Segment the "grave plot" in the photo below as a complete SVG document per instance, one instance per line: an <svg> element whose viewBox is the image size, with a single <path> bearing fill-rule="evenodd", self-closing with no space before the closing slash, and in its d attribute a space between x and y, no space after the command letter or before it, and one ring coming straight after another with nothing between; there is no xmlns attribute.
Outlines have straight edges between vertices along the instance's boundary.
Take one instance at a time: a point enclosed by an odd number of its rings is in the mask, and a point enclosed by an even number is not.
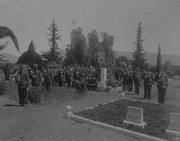
<svg viewBox="0 0 180 141"><path fill-rule="evenodd" d="M106 104L106 105L101 104L94 108L84 110L74 113L75 115L86 118L92 120L100 122L122 128L137 132L156 137L163 139L170 140L175 137L173 136L175 135L169 134L165 131L169 128L170 122L170 114L173 112L180 113L180 108L174 105L170 105L150 103L139 101L134 101L126 99L120 99L120 100ZM138 124L142 124L147 125L143 127L145 128L138 128L140 127L135 125ZM130 126L128 126L123 122L127 123L128 121L129 125ZM130 106L129 111L128 110L128 106Z"/></svg>
<svg viewBox="0 0 180 141"><path fill-rule="evenodd" d="M128 106L127 113L126 121L125 119L123 122L124 124L131 125L131 124L142 128L144 129L144 126L147 124L144 122L143 115L143 108L140 108Z"/></svg>
<svg viewBox="0 0 180 141"><path fill-rule="evenodd" d="M178 113L171 113L170 118L170 123L168 129L167 128L166 133L173 135L174 135L178 138L180 139L180 114Z"/></svg>

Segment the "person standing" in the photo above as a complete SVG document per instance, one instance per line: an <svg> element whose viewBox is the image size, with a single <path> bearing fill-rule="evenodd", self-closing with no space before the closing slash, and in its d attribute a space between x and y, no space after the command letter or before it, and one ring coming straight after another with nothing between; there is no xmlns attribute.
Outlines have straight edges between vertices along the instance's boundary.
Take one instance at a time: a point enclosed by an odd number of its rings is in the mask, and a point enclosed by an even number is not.
<svg viewBox="0 0 180 141"><path fill-rule="evenodd" d="M144 81L144 98L152 99L151 98L151 92L153 81L153 74L154 73L150 72L149 68L148 71L144 73L143 77Z"/></svg>
<svg viewBox="0 0 180 141"><path fill-rule="evenodd" d="M133 79L134 79L135 88L135 92L138 96L140 92L140 90L139 90L141 83L141 72L139 71L139 67L137 67L137 69L134 73Z"/></svg>
<svg viewBox="0 0 180 141"><path fill-rule="evenodd" d="M38 65L35 65L35 71L34 69L35 78L36 86L41 86L42 84L42 74L40 70L38 70Z"/></svg>
<svg viewBox="0 0 180 141"><path fill-rule="evenodd" d="M22 66L20 66L20 70L16 79L17 84L18 82L18 87L19 101L19 106L21 107L25 107L25 103L27 98L27 92L29 89L29 76L27 72L26 72L24 67Z"/></svg>
<svg viewBox="0 0 180 141"><path fill-rule="evenodd" d="M53 73L49 67L48 68L48 69L45 76L45 81L46 89L49 93L51 91L51 87L53 80Z"/></svg>
<svg viewBox="0 0 180 141"><path fill-rule="evenodd" d="M163 69L162 67L160 71L157 75L156 73L155 80L156 81L157 81L158 96L158 103L163 103L161 104L165 103L165 98L166 92L168 85L168 78L167 74L163 71Z"/></svg>

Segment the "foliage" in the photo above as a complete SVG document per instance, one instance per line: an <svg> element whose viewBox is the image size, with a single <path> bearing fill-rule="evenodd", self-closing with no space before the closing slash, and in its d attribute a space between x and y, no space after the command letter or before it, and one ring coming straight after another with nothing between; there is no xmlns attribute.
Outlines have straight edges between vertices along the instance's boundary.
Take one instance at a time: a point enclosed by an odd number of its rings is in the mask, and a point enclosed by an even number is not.
<svg viewBox="0 0 180 141"><path fill-rule="evenodd" d="M0 26L0 39L7 38L5 37L10 37L12 40L18 52L19 51L20 51L18 44L18 41L13 31L9 28L4 26ZM4 49L6 47L8 42L6 42L6 43L0 46L0 50Z"/></svg>
<svg viewBox="0 0 180 141"><path fill-rule="evenodd" d="M28 101L31 103L36 104L41 102L41 89L38 85L37 87L31 87L28 92Z"/></svg>
<svg viewBox="0 0 180 141"><path fill-rule="evenodd" d="M102 32L101 35L100 50L100 51L104 51L105 53L105 57L106 65L109 65L110 63L110 58L114 58L114 56L113 52L112 47L114 43L114 36L109 34L106 32Z"/></svg>
<svg viewBox="0 0 180 141"><path fill-rule="evenodd" d="M143 44L142 46L143 40L141 39L142 37L141 38L142 34L142 23L140 22L138 27L136 31L136 42L134 42L135 46L134 51L132 55L133 59L132 62L131 61L133 67L135 68L139 67L140 69L144 69L146 61L145 55L146 53L143 48Z"/></svg>
<svg viewBox="0 0 180 141"><path fill-rule="evenodd" d="M11 63L6 63L4 66L3 71L4 69L5 80L9 80L10 76L10 73Z"/></svg>
<svg viewBox="0 0 180 141"><path fill-rule="evenodd" d="M47 38L49 46L50 46L50 50L46 51L44 51L42 52L42 56L45 60L45 64L48 64L50 62L56 62L57 64L61 64L62 62L62 54L61 50L62 51L58 46L58 45L57 41L61 39L61 35L58 34L59 28L58 30L58 26L54 19L53 20L49 27L47 28L50 32L51 33L47 34L48 38Z"/></svg>
<svg viewBox="0 0 180 141"><path fill-rule="evenodd" d="M40 69L43 65L43 61L40 55L36 53L35 49L36 49L34 44L32 39L31 42L30 42L28 50L23 53L19 58L17 62L17 64L27 64L31 66L34 64L37 64Z"/></svg>
<svg viewBox="0 0 180 141"><path fill-rule="evenodd" d="M79 81L77 83L76 89L78 94L81 95L85 95L87 92L87 85L85 81L83 80Z"/></svg>
<svg viewBox="0 0 180 141"><path fill-rule="evenodd" d="M116 65L119 67L121 67L121 62L123 62L127 65L131 64L130 63L130 62L127 57L123 56L119 56L119 57L115 59Z"/></svg>
<svg viewBox="0 0 180 141"><path fill-rule="evenodd" d="M106 83L107 86L111 86L113 88L117 86L117 81L114 79L108 79Z"/></svg>
<svg viewBox="0 0 180 141"><path fill-rule="evenodd" d="M157 72L159 72L161 68L161 47L159 43L158 53L157 60Z"/></svg>
<svg viewBox="0 0 180 141"><path fill-rule="evenodd" d="M0 54L0 69L2 69L6 63L9 63L9 61L5 59L5 57L4 56Z"/></svg>
<svg viewBox="0 0 180 141"><path fill-rule="evenodd" d="M174 74L172 75L175 75L180 76L180 66L173 66L174 70Z"/></svg>
<svg viewBox="0 0 180 141"><path fill-rule="evenodd" d="M70 41L71 39L71 44L69 45L69 49L67 51L67 55L73 55L76 59L77 64L79 65L84 64L84 60L85 56L84 55L86 48L86 38L83 32L82 28L78 27L79 28L74 28L71 32Z"/></svg>
<svg viewBox="0 0 180 141"><path fill-rule="evenodd" d="M174 66L173 68L172 64L170 60L166 60L162 65L164 70L164 72L166 72L168 76L172 77L174 73Z"/></svg>
<svg viewBox="0 0 180 141"><path fill-rule="evenodd" d="M17 50L17 51L21 51L19 50L18 41L13 31L7 27L3 26L0 26L0 39L7 38L5 37L10 37L12 40ZM10 62L6 60L5 61L4 56L0 55L0 68L5 66L4 65L4 64ZM7 47L8 41L4 43L5 44L0 45L0 51L1 51L5 48Z"/></svg>
<svg viewBox="0 0 180 141"><path fill-rule="evenodd" d="M65 59L64 60L63 65L66 66L72 65L77 63L76 60L76 59L72 54L71 52L70 54L70 51L67 51L67 54ZM68 50L68 48L66 49Z"/></svg>
<svg viewBox="0 0 180 141"><path fill-rule="evenodd" d="M86 59L88 66L91 66L92 65L96 67L98 66L98 59L97 61L98 56L98 52L100 44L98 32L94 29L94 31L93 29L90 33L89 32L87 37L88 43L88 49L86 51Z"/></svg>
<svg viewBox="0 0 180 141"><path fill-rule="evenodd" d="M4 95L7 91L7 86L5 82L1 81L0 82L0 95Z"/></svg>

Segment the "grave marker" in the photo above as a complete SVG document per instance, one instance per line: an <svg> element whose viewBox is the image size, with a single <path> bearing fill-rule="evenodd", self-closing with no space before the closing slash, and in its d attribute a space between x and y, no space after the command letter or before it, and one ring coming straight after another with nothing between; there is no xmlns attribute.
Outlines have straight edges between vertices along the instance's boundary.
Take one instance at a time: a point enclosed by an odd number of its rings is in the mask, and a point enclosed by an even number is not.
<svg viewBox="0 0 180 141"><path fill-rule="evenodd" d="M143 120L143 108L134 107L130 106L128 106L127 113L126 121L125 119L123 122L125 124L131 124L144 128L144 127L146 124Z"/></svg>
<svg viewBox="0 0 180 141"><path fill-rule="evenodd" d="M170 123L168 129L167 128L166 132L171 134L180 135L180 114L178 113L171 113L170 118Z"/></svg>

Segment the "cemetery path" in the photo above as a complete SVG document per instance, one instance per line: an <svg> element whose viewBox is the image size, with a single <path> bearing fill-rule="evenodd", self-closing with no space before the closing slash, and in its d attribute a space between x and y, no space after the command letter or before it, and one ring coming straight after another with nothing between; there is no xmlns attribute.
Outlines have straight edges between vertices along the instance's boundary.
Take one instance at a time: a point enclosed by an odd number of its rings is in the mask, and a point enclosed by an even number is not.
<svg viewBox="0 0 180 141"><path fill-rule="evenodd" d="M65 107L68 105L72 106L74 110L78 110L99 104L105 102L109 102L109 101L118 99L121 96L120 93L95 93L94 97L89 95L87 97L77 100L73 100L66 102L61 103L55 102L51 104L41 106L33 105L29 105L26 107L16 107L16 102L5 98L0 97L0 141L97 141L134 141L137 139L125 135L93 126L88 126L90 125L80 123L64 118L66 111ZM8 106L3 106L6 104L11 104Z"/></svg>

